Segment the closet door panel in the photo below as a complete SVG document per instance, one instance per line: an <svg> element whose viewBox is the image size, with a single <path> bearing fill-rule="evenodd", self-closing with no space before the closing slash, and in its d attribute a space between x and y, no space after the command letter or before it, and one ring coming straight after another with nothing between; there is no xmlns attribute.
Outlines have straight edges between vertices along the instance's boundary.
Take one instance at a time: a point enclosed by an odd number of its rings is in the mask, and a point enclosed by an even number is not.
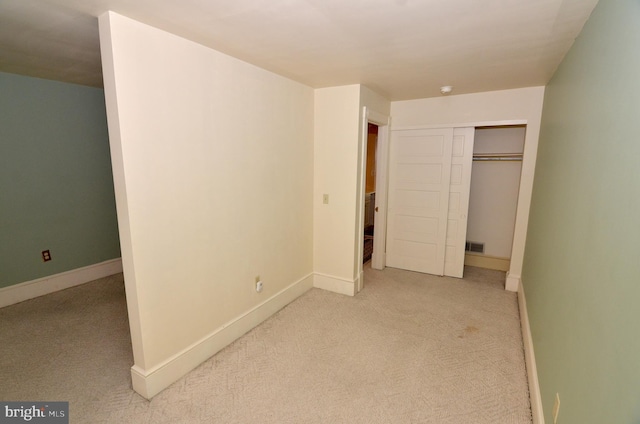
<svg viewBox="0 0 640 424"><path fill-rule="evenodd" d="M444 269L444 275L461 278L463 274L469 203L474 138L475 128L454 128L451 164L451 176L449 190L449 196L447 220L447 228Z"/></svg>
<svg viewBox="0 0 640 424"><path fill-rule="evenodd" d="M445 255L449 214L450 187L452 166L453 128L405 130L393 131L391 136L387 238L387 266L439 275L443 275L445 271Z"/></svg>

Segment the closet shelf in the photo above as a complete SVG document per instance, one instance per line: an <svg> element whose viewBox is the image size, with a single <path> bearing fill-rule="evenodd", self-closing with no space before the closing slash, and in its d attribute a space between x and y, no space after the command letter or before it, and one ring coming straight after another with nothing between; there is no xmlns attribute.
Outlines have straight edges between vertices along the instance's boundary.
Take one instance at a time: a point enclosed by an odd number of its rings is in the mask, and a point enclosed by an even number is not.
<svg viewBox="0 0 640 424"><path fill-rule="evenodd" d="M473 161L522 161L523 154L519 153L493 153L489 154L473 154Z"/></svg>

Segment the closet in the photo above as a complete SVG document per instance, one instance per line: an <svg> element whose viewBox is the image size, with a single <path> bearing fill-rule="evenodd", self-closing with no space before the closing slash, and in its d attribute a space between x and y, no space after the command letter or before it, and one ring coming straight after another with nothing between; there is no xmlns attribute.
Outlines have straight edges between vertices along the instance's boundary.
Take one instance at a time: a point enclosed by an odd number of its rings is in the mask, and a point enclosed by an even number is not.
<svg viewBox="0 0 640 424"><path fill-rule="evenodd" d="M509 269L515 222L524 146L526 126L507 126L505 127L478 127L475 131L467 233L465 264L468 265L505 271Z"/></svg>
<svg viewBox="0 0 640 424"><path fill-rule="evenodd" d="M462 277L465 264L495 268L490 261L496 259L508 262L511 251L524 139L524 127L502 127L480 128L462 128L410 129L392 131L390 147L386 262L388 266L439 275Z"/></svg>

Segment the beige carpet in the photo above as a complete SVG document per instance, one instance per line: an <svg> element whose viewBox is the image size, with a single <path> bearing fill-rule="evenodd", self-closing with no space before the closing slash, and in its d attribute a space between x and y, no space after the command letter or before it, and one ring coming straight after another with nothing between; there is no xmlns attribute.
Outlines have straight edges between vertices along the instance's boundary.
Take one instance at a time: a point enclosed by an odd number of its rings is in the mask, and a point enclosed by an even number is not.
<svg viewBox="0 0 640 424"><path fill-rule="evenodd" d="M531 418L516 295L503 290L504 273L466 267L464 280L442 278L393 269L378 272L366 266L366 288L354 299L314 288L148 402L131 390L129 371L132 362L122 276L118 275L5 308L0 309L0 400L49 400L70 401L70 423L531 423Z"/></svg>

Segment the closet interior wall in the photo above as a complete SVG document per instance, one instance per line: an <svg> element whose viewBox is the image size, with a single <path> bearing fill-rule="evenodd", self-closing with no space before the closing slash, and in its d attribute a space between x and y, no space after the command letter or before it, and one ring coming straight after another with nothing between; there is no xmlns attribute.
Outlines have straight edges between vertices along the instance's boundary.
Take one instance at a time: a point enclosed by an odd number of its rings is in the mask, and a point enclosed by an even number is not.
<svg viewBox="0 0 640 424"><path fill-rule="evenodd" d="M509 126L507 127L479 127L475 129L474 155L470 193L467 235L467 250L464 264L508 271L513 239L523 154L526 126Z"/></svg>

